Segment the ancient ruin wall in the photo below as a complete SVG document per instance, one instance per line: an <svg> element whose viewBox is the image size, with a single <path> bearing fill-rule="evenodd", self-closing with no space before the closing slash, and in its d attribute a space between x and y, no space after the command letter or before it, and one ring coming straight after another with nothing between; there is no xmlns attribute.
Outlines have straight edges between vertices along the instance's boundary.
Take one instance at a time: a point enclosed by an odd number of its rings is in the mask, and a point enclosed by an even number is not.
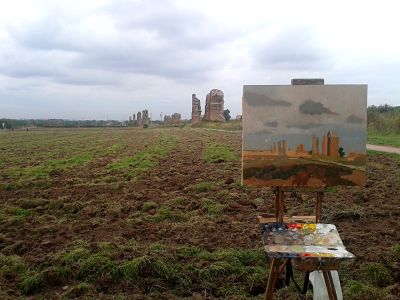
<svg viewBox="0 0 400 300"><path fill-rule="evenodd" d="M196 94L192 94L192 124L200 123L201 121L201 101L196 96Z"/></svg>
<svg viewBox="0 0 400 300"><path fill-rule="evenodd" d="M209 94L208 93L206 98L205 115L205 120L210 121L215 121L224 122L225 120L223 112L224 108L224 95L222 91L217 89L212 89Z"/></svg>

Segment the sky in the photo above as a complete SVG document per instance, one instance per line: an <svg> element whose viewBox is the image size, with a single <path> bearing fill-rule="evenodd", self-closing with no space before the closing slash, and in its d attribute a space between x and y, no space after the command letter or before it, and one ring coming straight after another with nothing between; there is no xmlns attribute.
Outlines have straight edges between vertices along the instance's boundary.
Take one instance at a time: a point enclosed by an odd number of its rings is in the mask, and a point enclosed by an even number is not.
<svg viewBox="0 0 400 300"><path fill-rule="evenodd" d="M245 150L269 150L277 141L285 140L290 150L295 150L299 144L303 144L306 151L312 150L312 137L314 136L319 139L319 151L322 152L322 145L323 137L330 131L332 135L339 137L339 143L347 155L349 152L365 153L367 118L366 104L367 94L367 85L319 85L315 86L307 85L286 86L288 85L263 86L245 85L243 96L243 141Z"/></svg>
<svg viewBox="0 0 400 300"><path fill-rule="evenodd" d="M233 117L241 113L241 106L243 85L260 84L290 84L291 78L325 78L325 84L368 84L368 105L390 104L400 106L400 40L398 36L400 4L396 1L288 1L270 1L262 0L232 1L204 0L200 1L178 0L117 1L105 0L70 0L66 1L0 0L0 118L126 119L132 114L147 108L153 120L175 112L181 113L183 118L191 118L191 96L194 92L202 102L203 113L206 94L213 88L221 89L225 96L225 108L229 108Z"/></svg>

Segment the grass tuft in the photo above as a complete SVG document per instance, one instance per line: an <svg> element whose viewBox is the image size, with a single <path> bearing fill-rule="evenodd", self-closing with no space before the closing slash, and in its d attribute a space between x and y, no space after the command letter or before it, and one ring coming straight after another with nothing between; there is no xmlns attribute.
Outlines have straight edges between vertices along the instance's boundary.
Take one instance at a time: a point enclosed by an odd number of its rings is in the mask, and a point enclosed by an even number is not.
<svg viewBox="0 0 400 300"><path fill-rule="evenodd" d="M158 206L156 202L150 201L148 202L144 202L142 205L142 206L141 210L146 212L151 210L157 208L157 206Z"/></svg>
<svg viewBox="0 0 400 300"><path fill-rule="evenodd" d="M237 159L237 157L233 151L229 146L222 144L210 144L203 152L202 159L207 162L212 163L219 163L224 162L233 161Z"/></svg>
<svg viewBox="0 0 400 300"><path fill-rule="evenodd" d="M377 300L384 299L387 295L389 290L385 289L379 289L369 284L362 283L357 281L350 281L345 285L344 290L344 299L355 300Z"/></svg>
<svg viewBox="0 0 400 300"><path fill-rule="evenodd" d="M196 190L199 192L204 192L211 191L215 188L213 183L209 182L201 182L196 185Z"/></svg>
<svg viewBox="0 0 400 300"><path fill-rule="evenodd" d="M204 198L202 200L201 207L204 212L208 215L211 216L215 216L219 215L219 214L223 208L223 205L221 204L212 199Z"/></svg>
<svg viewBox="0 0 400 300"><path fill-rule="evenodd" d="M360 274L360 279L366 280L368 282L375 286L380 287L385 287L391 284L392 280L390 272L387 270L385 266L379 263L369 263L361 266L359 274Z"/></svg>

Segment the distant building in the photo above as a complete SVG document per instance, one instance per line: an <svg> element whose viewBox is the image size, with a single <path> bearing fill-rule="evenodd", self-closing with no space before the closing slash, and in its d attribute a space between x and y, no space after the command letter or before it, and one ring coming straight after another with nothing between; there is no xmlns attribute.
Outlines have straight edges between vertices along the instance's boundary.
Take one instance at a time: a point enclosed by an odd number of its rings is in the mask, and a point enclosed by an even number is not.
<svg viewBox="0 0 400 300"><path fill-rule="evenodd" d="M171 115L165 115L164 118L164 123L167 124L179 124L181 121L181 114L177 113L175 113L170 116Z"/></svg>
<svg viewBox="0 0 400 300"><path fill-rule="evenodd" d="M148 110L146 109L142 111L142 123L143 125L146 124L148 125L149 123Z"/></svg>
<svg viewBox="0 0 400 300"><path fill-rule="evenodd" d="M223 113L224 109L224 94L221 90L215 89L213 89L208 93L206 97L205 114L205 120L210 121L216 121L225 122L225 118Z"/></svg>
<svg viewBox="0 0 400 300"><path fill-rule="evenodd" d="M137 122L136 122L138 126L141 126L142 124L142 113L139 111L137 114Z"/></svg>
<svg viewBox="0 0 400 300"><path fill-rule="evenodd" d="M172 117L172 122L175 123L180 123L181 121L181 114L179 113L174 113L173 115L172 113L171 119Z"/></svg>
<svg viewBox="0 0 400 300"><path fill-rule="evenodd" d="M192 94L192 124L200 123L201 121L201 101L196 96L196 94Z"/></svg>

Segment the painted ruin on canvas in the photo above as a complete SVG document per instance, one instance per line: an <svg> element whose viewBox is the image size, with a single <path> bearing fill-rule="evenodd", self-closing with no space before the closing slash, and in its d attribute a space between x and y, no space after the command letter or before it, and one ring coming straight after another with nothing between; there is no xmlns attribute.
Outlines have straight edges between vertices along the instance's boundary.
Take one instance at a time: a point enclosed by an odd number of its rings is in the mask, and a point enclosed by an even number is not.
<svg viewBox="0 0 400 300"><path fill-rule="evenodd" d="M365 168L366 164L366 147L367 85L245 85L243 92L243 184L258 186L292 186L321 187L341 185L364 185L366 178Z"/></svg>

